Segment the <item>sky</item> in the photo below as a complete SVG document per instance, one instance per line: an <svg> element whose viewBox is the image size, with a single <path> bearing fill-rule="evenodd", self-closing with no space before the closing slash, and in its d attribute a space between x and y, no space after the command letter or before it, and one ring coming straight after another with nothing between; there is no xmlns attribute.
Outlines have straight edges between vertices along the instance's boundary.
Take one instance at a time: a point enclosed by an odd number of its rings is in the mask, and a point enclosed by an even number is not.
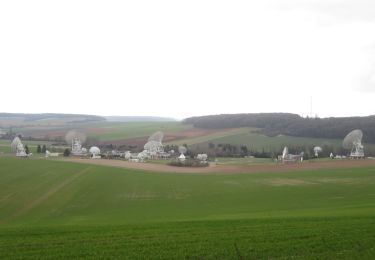
<svg viewBox="0 0 375 260"><path fill-rule="evenodd" d="M94 1L67 0L63 1L15 1L0 1L0 112L41 113L63 113L135 116L164 116L180 119L192 116L228 113L287 112L307 116L363 116L375 114L375 64L375 0L314 0L210 1L204 0L172 1Z"/></svg>

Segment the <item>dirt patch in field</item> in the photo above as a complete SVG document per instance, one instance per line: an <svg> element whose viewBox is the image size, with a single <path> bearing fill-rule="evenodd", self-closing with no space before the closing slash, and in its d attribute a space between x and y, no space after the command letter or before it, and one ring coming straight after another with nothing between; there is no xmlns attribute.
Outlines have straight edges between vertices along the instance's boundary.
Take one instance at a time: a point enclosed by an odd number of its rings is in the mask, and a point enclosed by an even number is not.
<svg viewBox="0 0 375 260"><path fill-rule="evenodd" d="M305 162L301 164L270 164L247 166L243 166L212 164L208 167L198 168L176 167L167 165L150 163L139 163L117 160L107 160L103 159L99 160L71 158L63 159L63 160L73 162L98 165L108 166L131 169L136 169L148 171L159 172L184 173L211 174L224 174L247 173L276 172L287 172L305 170L332 169L357 168L360 167L375 167L375 160L336 160L320 162Z"/></svg>

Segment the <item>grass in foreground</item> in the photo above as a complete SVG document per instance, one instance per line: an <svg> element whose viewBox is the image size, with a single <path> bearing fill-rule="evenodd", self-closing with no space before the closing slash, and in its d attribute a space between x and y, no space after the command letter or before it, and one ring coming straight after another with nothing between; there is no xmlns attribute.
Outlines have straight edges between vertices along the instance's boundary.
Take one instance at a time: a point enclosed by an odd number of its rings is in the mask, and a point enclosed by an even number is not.
<svg viewBox="0 0 375 260"><path fill-rule="evenodd" d="M111 258L134 259L263 259L277 258L288 259L294 258L303 259L371 259L375 256L375 218L369 217L350 218L338 217L334 218L256 219L246 220L179 222L156 224L88 227L82 226L3 229L0 234L0 258L38 258L42 257L51 258Z"/></svg>
<svg viewBox="0 0 375 260"><path fill-rule="evenodd" d="M90 257L143 258L208 259L223 258L236 259L259 258L348 258L373 258L375 241L375 169L371 168L282 173L217 175L155 173L44 160L23 160L0 156L0 258L21 258L60 257L69 258Z"/></svg>

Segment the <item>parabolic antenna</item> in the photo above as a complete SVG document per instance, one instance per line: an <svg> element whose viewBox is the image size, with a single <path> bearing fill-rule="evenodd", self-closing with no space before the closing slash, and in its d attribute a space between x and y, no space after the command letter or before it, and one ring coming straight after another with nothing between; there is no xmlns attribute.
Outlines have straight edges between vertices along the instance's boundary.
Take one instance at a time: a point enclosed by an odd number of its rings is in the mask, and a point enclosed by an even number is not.
<svg viewBox="0 0 375 260"><path fill-rule="evenodd" d="M98 147L94 146L89 149L89 153L95 155L99 155L100 153L100 149Z"/></svg>
<svg viewBox="0 0 375 260"><path fill-rule="evenodd" d="M317 158L319 156L319 152L320 154L323 150L321 147L317 146L316 146L313 148L314 154Z"/></svg>
<svg viewBox="0 0 375 260"><path fill-rule="evenodd" d="M316 146L313 148L314 152L319 152L317 153L322 152L322 148L318 146Z"/></svg>
<svg viewBox="0 0 375 260"><path fill-rule="evenodd" d="M159 131L157 131L148 138L148 142L153 141L162 143L164 136L163 132Z"/></svg>
<svg viewBox="0 0 375 260"><path fill-rule="evenodd" d="M363 132L359 129L357 129L352 131L344 138L343 143L343 148L348 149L352 149L356 147L357 146L361 146L362 144L361 145L363 134Z"/></svg>
<svg viewBox="0 0 375 260"><path fill-rule="evenodd" d="M178 149L180 154L185 154L187 152L187 148L184 146L179 146Z"/></svg>
<svg viewBox="0 0 375 260"><path fill-rule="evenodd" d="M288 147L284 147L282 155L282 159L283 157L285 159L289 153L288 151Z"/></svg>
<svg viewBox="0 0 375 260"><path fill-rule="evenodd" d="M65 142L66 140L67 144L71 144L74 139L79 139L81 144L85 143L87 138L85 134L77 131L75 130L71 130L66 134L65 138Z"/></svg>
<svg viewBox="0 0 375 260"><path fill-rule="evenodd" d="M343 142L343 146L345 149L349 149L351 150L350 157L355 159L360 158L364 158L364 148L362 144L362 141L363 133L361 130L357 129L351 132L344 138Z"/></svg>
<svg viewBox="0 0 375 260"><path fill-rule="evenodd" d="M163 147L162 143L157 141L149 141L144 145L144 149L150 151L157 151Z"/></svg>
<svg viewBox="0 0 375 260"><path fill-rule="evenodd" d="M11 149L13 152L17 151L17 148L19 144L23 144L22 143L19 137L15 137L12 142L11 145Z"/></svg>

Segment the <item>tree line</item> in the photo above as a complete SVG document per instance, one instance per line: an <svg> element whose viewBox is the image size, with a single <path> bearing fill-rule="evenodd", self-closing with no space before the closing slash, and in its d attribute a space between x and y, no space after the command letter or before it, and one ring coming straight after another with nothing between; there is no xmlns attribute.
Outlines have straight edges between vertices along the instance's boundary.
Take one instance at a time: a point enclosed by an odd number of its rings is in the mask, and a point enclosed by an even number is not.
<svg viewBox="0 0 375 260"><path fill-rule="evenodd" d="M253 113L249 114L226 114L205 116L188 118L182 121L186 124L191 124L199 128L221 129L224 128L249 127L262 128L261 133L270 136L275 136L280 134L285 135L301 137L328 138L344 138L346 134L355 129L361 129L364 134L364 142L371 143L375 143L375 116L357 117L343 117L317 118L302 117L296 114L286 113Z"/></svg>

